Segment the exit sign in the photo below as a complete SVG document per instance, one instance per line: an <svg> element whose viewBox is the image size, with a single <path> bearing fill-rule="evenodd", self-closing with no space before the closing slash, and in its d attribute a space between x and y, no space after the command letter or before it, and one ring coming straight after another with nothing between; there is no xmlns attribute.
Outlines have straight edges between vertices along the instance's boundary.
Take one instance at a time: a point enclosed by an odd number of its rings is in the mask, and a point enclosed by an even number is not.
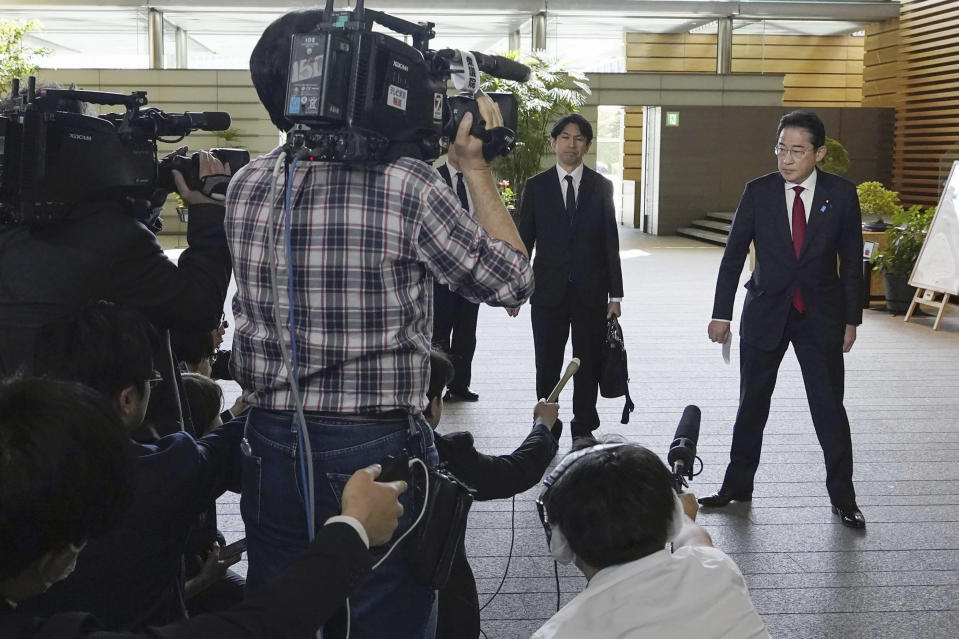
<svg viewBox="0 0 959 639"><path fill-rule="evenodd" d="M679 112L666 112L666 126L675 127L679 127Z"/></svg>

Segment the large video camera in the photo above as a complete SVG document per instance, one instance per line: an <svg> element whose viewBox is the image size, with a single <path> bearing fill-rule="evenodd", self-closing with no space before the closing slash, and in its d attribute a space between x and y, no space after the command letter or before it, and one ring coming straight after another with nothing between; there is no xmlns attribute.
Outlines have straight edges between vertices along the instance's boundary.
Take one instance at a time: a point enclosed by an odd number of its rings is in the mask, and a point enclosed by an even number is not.
<svg viewBox="0 0 959 639"><path fill-rule="evenodd" d="M465 51L427 49L435 23L415 24L378 11L364 9L363 0L351 11L333 11L333 0L328 0L322 18L311 33L293 35L284 116L296 124L289 137L287 149L303 159L349 162L389 161L405 155L431 161L443 153L444 141L453 138L465 113L471 112L475 120L470 132L484 141L483 152L487 160L508 153L513 147L517 122L517 102L511 94L491 94L504 116L504 126L487 131L480 120L474 94L479 87L480 71L501 78L525 82L529 77L529 68L508 58ZM372 29L375 23L412 38L412 46ZM447 82L451 77L460 93L447 98Z"/></svg>
<svg viewBox="0 0 959 639"><path fill-rule="evenodd" d="M200 184L194 159L183 155L157 160L157 141L175 142L196 130L217 131L230 128L230 114L219 112L168 114L156 108L142 108L148 103L145 91L135 91L128 95L106 92L65 89L36 89L35 77L28 80L26 95L21 98L19 81L14 80L11 105L0 111L0 224L46 224L68 217L79 203L102 201L128 201L139 216L139 210L161 205L167 194L175 189L171 169L180 169L191 188ZM95 104L124 106L126 112L92 116L61 109L65 99ZM218 149L217 156L229 162L234 172L249 160L248 152L235 149Z"/></svg>

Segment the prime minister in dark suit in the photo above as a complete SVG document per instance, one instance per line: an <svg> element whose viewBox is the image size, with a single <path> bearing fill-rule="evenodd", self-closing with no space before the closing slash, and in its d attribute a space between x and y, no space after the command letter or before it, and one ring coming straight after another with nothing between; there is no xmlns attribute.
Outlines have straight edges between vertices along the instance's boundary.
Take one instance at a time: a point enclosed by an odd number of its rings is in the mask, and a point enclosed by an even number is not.
<svg viewBox="0 0 959 639"><path fill-rule="evenodd" d="M588 435L600 425L596 405L601 358L607 318L620 315L623 283L611 182L583 164L583 159L591 144L593 133L590 123L581 115L571 114L560 119L551 130L551 145L557 158L557 165L529 179L524 188L519 231L528 253L537 248L533 265L536 287L530 300L536 364L536 389L538 398L546 398L561 377L565 347L571 331L573 355L581 359L581 368L574 378L572 434L574 438Z"/></svg>
<svg viewBox="0 0 959 639"><path fill-rule="evenodd" d="M756 265L748 282L740 329L740 403L733 431L730 461L720 491L699 501L706 506L721 507L733 500L748 501L752 497L754 475L759 464L763 433L780 364L790 342L800 365L813 423L824 454L827 490L833 509L845 526L865 528L865 519L856 504L850 427L843 404L844 380L843 354L852 348L862 316L862 253L861 214L856 189L850 182L815 167L826 154L824 125L815 113L798 111L785 115L780 121L775 149L779 171L749 182L738 206L719 271L709 336L716 343L728 339L736 288L751 241L755 245Z"/></svg>

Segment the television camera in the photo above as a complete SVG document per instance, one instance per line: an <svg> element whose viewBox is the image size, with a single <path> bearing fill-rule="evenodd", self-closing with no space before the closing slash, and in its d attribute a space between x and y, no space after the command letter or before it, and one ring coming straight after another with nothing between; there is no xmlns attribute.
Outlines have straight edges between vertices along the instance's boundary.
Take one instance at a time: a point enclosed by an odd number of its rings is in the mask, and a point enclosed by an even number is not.
<svg viewBox="0 0 959 639"><path fill-rule="evenodd" d="M189 186L211 195L215 189L226 189L222 179L205 182L199 179L197 156L169 156L161 160L157 159L157 141L176 142L195 130L216 131L230 128L230 114L222 112L192 112L169 114L153 107L143 108L148 102L145 91L135 91L127 95L108 92L65 89L36 88L36 79L30 76L25 94L21 96L19 80L13 80L12 98L0 112L0 224L47 224L68 217L80 203L103 201L126 201L139 219L150 218L143 212L158 208L175 186L171 170L181 170ZM69 102L124 106L126 112L92 116L68 110ZM249 161L249 153L239 149L214 149L213 154L228 163L234 172Z"/></svg>
<svg viewBox="0 0 959 639"><path fill-rule="evenodd" d="M328 0L321 19L312 32L291 37L291 51L284 116L294 124L285 149L301 159L352 162L389 161L405 155L431 162L444 152L444 144L454 137L465 112L473 113L474 122L470 133L483 140L483 155L488 160L509 153L514 144L518 109L514 95L505 93L490 95L502 111L505 125L487 131L480 120L474 94L479 88L479 73L522 82L529 79L529 68L508 58L467 51L427 49L435 24L430 22L415 24L385 13L364 8L363 0L351 11L333 11L333 0ZM374 23L411 38L412 45L373 29ZM460 93L447 97L447 81L452 79Z"/></svg>

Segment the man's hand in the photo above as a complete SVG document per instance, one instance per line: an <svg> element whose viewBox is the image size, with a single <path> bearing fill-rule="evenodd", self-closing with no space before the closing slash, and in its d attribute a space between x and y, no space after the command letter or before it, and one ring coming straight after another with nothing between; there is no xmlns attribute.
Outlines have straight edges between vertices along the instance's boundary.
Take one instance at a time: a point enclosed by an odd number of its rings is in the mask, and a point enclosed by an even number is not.
<svg viewBox="0 0 959 639"><path fill-rule="evenodd" d="M847 324L845 328L842 351L846 353L850 352L856 340L857 332L857 326L855 325Z"/></svg>
<svg viewBox="0 0 959 639"><path fill-rule="evenodd" d="M381 545L389 541L398 525L398 519L403 513L403 507L397 498L408 489L405 481L399 481L379 483L375 481L382 469L377 463L355 472L346 484L342 496L342 514L356 519L363 525L372 547Z"/></svg>
<svg viewBox="0 0 959 639"><path fill-rule="evenodd" d="M220 559L219 554L221 550L219 543L215 542L209 550L205 560L198 556L197 559L203 561L201 569L194 577L185 582L185 594L189 598L203 591L225 577L228 567L240 561L243 553L238 553L227 558Z"/></svg>
<svg viewBox="0 0 959 639"><path fill-rule="evenodd" d="M621 316L621 306L620 302L609 302L607 308L607 320L613 317L617 317L617 318Z"/></svg>
<svg viewBox="0 0 959 639"><path fill-rule="evenodd" d="M223 203L206 196L202 192L190 189L187 185L183 175L177 170L173 170L172 173L177 190L187 205L205 203L222 205ZM199 168L198 175L199 179L212 175L231 175L229 163L225 164L207 151L199 151Z"/></svg>
<svg viewBox="0 0 959 639"><path fill-rule="evenodd" d="M699 506L695 495L690 492L684 492L679 495L680 500L685 514L692 520L695 521Z"/></svg>
<svg viewBox="0 0 959 639"><path fill-rule="evenodd" d="M244 398L242 394L236 398L236 400L232 406L229 411L234 417L238 416L242 411L246 409L248 405Z"/></svg>
<svg viewBox="0 0 959 639"><path fill-rule="evenodd" d="M478 170L489 171L489 165L482 154L483 141L471 135L469 131L473 124L472 114L466 113L463 118L458 129L455 140L451 146L450 153L464 174L471 170ZM492 129L503 125L503 118L498 106L490 97L481 91L476 94L475 98L479 108L480 117L484 120L486 129Z"/></svg>
<svg viewBox="0 0 959 639"><path fill-rule="evenodd" d="M518 307L510 308L508 307L505 309L509 317L516 317L519 315L520 309L522 307Z"/></svg>
<svg viewBox="0 0 959 639"><path fill-rule="evenodd" d="M547 403L545 399L540 399L534 408L534 420L538 420L542 422L548 427L552 427L558 418L559 407L559 403Z"/></svg>
<svg viewBox="0 0 959 639"><path fill-rule="evenodd" d="M719 343L724 343L728 337L730 332L730 322L715 320L711 320L708 326L708 335L711 341Z"/></svg>

